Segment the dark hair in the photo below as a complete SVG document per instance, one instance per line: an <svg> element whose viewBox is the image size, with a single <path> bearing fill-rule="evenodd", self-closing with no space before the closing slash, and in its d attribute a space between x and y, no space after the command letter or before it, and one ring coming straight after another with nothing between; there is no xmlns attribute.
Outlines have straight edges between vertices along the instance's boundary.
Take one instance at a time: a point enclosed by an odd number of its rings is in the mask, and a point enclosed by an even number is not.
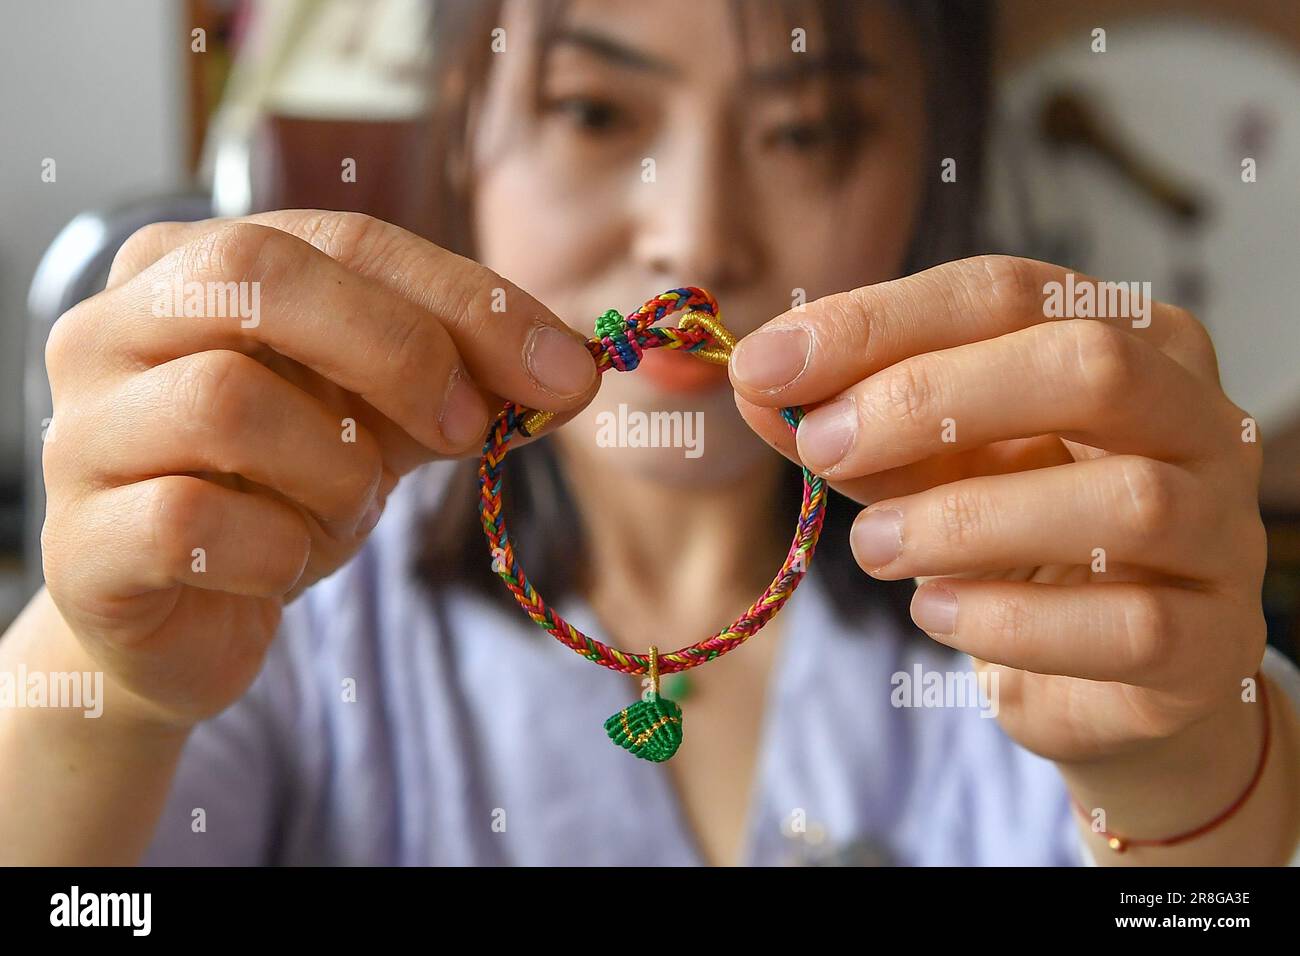
<svg viewBox="0 0 1300 956"><path fill-rule="evenodd" d="M976 247L984 133L988 111L992 19L988 0L886 0L900 7L916 30L924 56L929 137L925 168L931 171L905 264L906 274L973 253ZM475 245L470 214L472 187L468 158L470 110L491 68L489 37L500 21L501 0L436 0L433 21L435 97L430 126L434 164L432 240L446 248L473 258ZM524 568L545 568L545 580L537 582L552 603L587 584L591 571L580 518L551 439L544 437L506 460L502 477L507 487L512 537ZM456 465L440 504L423 518L416 572L430 589L462 584L511 608L515 600L492 571L477 519L477 461ZM811 571L823 580L839 617L855 622L876 606L907 625L912 582L877 582L863 575L849 548L849 529L861 506L832 490L822 535ZM788 15L798 10L810 11L824 29L830 58L852 54L857 0L785 0L777 5ZM801 499L802 471L792 464L785 470L771 518L793 529ZM564 14L565 0L537 2L543 38ZM953 157L961 174L957 183L939 183L940 161ZM739 23L744 24L745 0L733 0Z"/></svg>

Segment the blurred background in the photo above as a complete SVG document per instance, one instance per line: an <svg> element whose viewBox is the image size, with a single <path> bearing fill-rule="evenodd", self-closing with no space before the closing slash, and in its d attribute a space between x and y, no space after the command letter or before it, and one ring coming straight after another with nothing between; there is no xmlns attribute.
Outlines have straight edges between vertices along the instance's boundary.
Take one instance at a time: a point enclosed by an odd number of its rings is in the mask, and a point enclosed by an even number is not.
<svg viewBox="0 0 1300 956"><path fill-rule="evenodd" d="M3 628L40 582L38 539L44 504L39 465L41 436L51 414L42 356L48 326L68 307L100 289L112 254L129 233L150 221L240 214L264 208L306 206L364 211L406 226L420 222L421 119L427 104L427 0L44 0L4 5L0 15L0 613ZM1271 540L1265 599L1271 641L1296 659L1300 627L1300 0L999 0L996 121L990 148L987 250L1043 258L1111 280L1151 280L1154 297L1193 309L1215 336L1226 390L1258 420L1268 463L1260 498ZM386 174L341 180L342 158ZM1104 30L1105 54L1095 52L1098 29Z"/></svg>

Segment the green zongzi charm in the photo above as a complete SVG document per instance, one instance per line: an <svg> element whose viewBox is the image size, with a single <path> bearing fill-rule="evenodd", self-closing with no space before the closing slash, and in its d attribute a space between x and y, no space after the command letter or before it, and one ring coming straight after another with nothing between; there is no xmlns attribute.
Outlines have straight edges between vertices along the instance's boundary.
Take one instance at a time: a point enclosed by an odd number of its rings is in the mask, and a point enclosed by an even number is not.
<svg viewBox="0 0 1300 956"><path fill-rule="evenodd" d="M676 753L683 736L681 708L674 702L659 695L658 652L656 646L650 647L650 686L640 700L610 717L604 725L610 739L637 757L655 762L664 762Z"/></svg>

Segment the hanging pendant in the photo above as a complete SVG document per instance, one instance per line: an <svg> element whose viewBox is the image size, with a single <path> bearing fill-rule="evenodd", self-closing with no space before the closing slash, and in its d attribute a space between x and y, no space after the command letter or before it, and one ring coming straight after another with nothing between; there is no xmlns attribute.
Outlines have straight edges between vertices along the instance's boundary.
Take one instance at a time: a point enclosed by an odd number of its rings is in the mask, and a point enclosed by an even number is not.
<svg viewBox="0 0 1300 956"><path fill-rule="evenodd" d="M640 700L610 717L604 724L606 732L612 741L637 757L655 762L662 762L671 758L679 748L683 735L682 709L673 701L659 695L658 647L650 646L650 684Z"/></svg>

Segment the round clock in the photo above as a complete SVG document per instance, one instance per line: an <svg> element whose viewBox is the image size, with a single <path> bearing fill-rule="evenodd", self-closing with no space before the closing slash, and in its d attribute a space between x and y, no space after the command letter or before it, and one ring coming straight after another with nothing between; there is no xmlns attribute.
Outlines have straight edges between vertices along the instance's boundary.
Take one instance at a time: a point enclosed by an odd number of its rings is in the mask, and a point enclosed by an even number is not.
<svg viewBox="0 0 1300 956"><path fill-rule="evenodd" d="M1093 52L1094 36L1087 29L1020 66L1001 81L989 163L990 219L994 243L1006 251L1048 260L1112 281L1150 281L1153 297L1189 308L1206 324L1215 340L1225 391L1267 431L1294 423L1300 412L1300 57L1277 40L1230 24L1169 17L1104 22L1106 52Z"/></svg>

